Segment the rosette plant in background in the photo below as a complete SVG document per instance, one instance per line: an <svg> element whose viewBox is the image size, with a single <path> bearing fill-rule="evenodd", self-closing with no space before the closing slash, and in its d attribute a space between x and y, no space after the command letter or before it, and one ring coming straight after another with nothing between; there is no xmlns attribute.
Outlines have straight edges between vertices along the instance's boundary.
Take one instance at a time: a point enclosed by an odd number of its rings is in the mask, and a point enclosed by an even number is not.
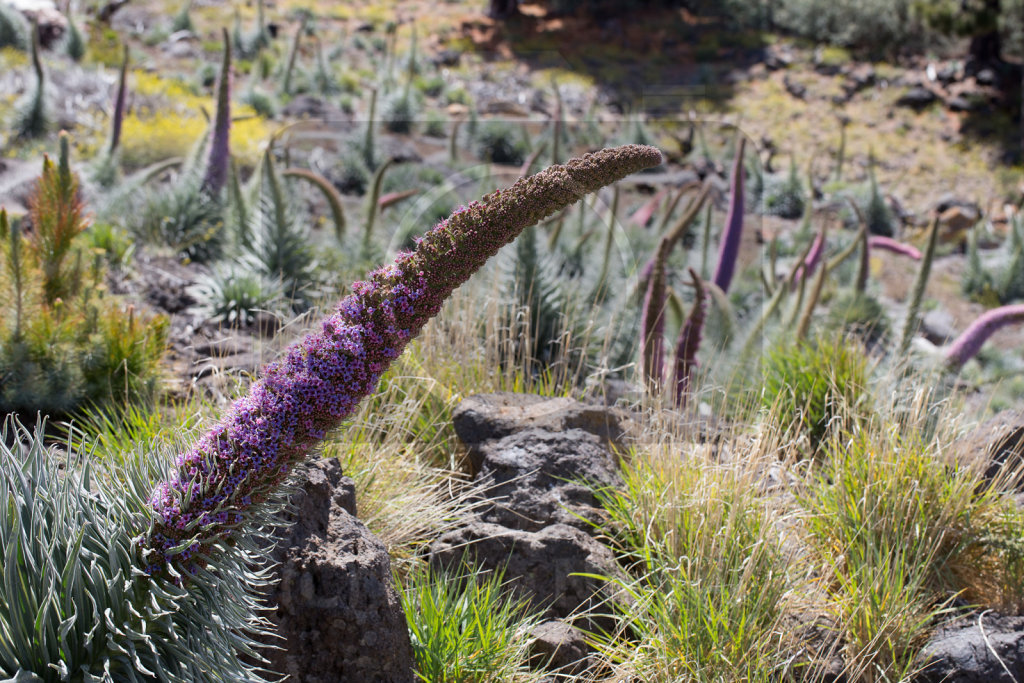
<svg viewBox="0 0 1024 683"><path fill-rule="evenodd" d="M266 562L259 539L268 538L287 493L288 474L375 389L382 373L453 292L502 247L527 228L588 194L629 174L661 163L661 152L649 146L629 145L593 153L548 169L460 209L417 240L416 248L352 286L352 292L313 334L291 347L280 361L266 367L247 395L236 401L222 420L190 449L175 456L141 450L116 467L94 467L85 453L45 446L40 430L34 434L11 421L4 426L0 457L0 555L5 588L0 594L0 675L15 681L262 681L262 671L242 661L266 629L254 597L266 580Z"/></svg>

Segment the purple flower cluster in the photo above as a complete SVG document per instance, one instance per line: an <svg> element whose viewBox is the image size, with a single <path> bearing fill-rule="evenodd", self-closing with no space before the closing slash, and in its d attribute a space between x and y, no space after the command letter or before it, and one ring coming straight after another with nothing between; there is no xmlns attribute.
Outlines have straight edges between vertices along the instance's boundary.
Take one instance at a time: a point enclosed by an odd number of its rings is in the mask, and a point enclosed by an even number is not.
<svg viewBox="0 0 1024 683"><path fill-rule="evenodd" d="M246 509L269 498L294 465L302 461L328 433L351 414L360 400L374 391L383 372L442 305L443 301L501 248L525 229L595 190L636 171L661 163L661 153L653 147L630 145L597 152L548 169L464 207L420 238L414 251L400 254L394 264L372 272L366 281L354 283L352 292L322 324L321 329L290 348L283 360L267 365L247 395L236 401L225 418L206 434L191 451L177 456L175 476L157 486L150 500L156 514L150 533L139 539L143 561L150 574L183 575L205 566L214 548L247 522Z"/></svg>

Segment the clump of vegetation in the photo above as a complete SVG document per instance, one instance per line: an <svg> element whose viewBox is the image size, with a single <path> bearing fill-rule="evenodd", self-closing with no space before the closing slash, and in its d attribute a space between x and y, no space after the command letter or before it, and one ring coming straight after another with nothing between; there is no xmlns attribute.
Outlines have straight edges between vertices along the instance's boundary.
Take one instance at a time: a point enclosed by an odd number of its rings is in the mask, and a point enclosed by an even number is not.
<svg viewBox="0 0 1024 683"><path fill-rule="evenodd" d="M0 4L0 49L7 47L12 47L19 50L27 51L31 48L30 26L21 13L8 4Z"/></svg>
<svg viewBox="0 0 1024 683"><path fill-rule="evenodd" d="M962 291L975 299L989 305L1007 304L1024 298L1024 220L1019 213L1013 216L1010 222L1008 234L1003 244L995 253L983 258L978 249L978 226L972 229L968 242L967 267L962 278Z"/></svg>
<svg viewBox="0 0 1024 683"><path fill-rule="evenodd" d="M808 439L812 452L816 452L831 429L850 429L850 421L864 408L863 403L867 395L867 361L860 349L838 337L821 336L809 341L785 345L769 352L764 360L763 390L759 390L763 407L772 411L783 424L792 425L802 435Z"/></svg>
<svg viewBox="0 0 1024 683"><path fill-rule="evenodd" d="M145 315L104 292L104 257L88 252L87 221L79 195L79 180L70 170L68 137L63 134L58 164L46 159L30 205L31 232L27 236L19 224L9 222L5 212L0 212L0 233L3 240L4 264L1 281L13 305L15 315L4 323L0 343L0 412L66 416L86 405L116 405L131 401L148 401L154 399L159 366L167 340L168 324L164 317Z"/></svg>
<svg viewBox="0 0 1024 683"><path fill-rule="evenodd" d="M413 97L407 93L401 93L390 98L386 101L383 113L383 120L385 128L392 133L410 133L413 128L418 108Z"/></svg>
<svg viewBox="0 0 1024 683"><path fill-rule="evenodd" d="M804 214L806 201L804 189L798 175L798 170L795 163L791 163L789 171L781 176L771 175L764 179L762 194L763 209L764 213L788 219L798 219Z"/></svg>
<svg viewBox="0 0 1024 683"><path fill-rule="evenodd" d="M417 676L423 681L516 680L529 672L530 631L542 621L540 615L532 611L528 602L512 595L503 587L501 575L481 576L468 568L464 574L451 575L420 567L406 579L401 598L411 636ZM533 672L534 679L541 674Z"/></svg>
<svg viewBox="0 0 1024 683"><path fill-rule="evenodd" d="M474 135L476 152L480 159L494 163L519 165L523 163L529 150L528 145L523 138L522 131L513 123L504 121L490 120L480 124Z"/></svg>

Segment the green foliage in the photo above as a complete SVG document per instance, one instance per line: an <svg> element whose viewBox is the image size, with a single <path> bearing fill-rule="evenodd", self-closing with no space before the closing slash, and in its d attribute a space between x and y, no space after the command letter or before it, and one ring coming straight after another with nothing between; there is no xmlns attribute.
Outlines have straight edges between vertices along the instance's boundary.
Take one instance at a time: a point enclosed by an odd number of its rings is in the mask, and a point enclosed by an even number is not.
<svg viewBox="0 0 1024 683"><path fill-rule="evenodd" d="M86 44L79 28L73 17L69 13L68 18L68 26L67 33L64 44L64 49L67 55L75 62L80 62L84 57L86 50Z"/></svg>
<svg viewBox="0 0 1024 683"><path fill-rule="evenodd" d="M423 76L419 76L414 79L414 84L417 90L429 97L437 97L441 96L445 89L446 83L443 77L438 74L429 77Z"/></svg>
<svg viewBox="0 0 1024 683"><path fill-rule="evenodd" d="M222 252L224 244L224 209L220 200L201 190L201 179L193 172L186 172L178 181L146 198L137 220L132 227L137 239L168 247L189 260L202 263L216 260Z"/></svg>
<svg viewBox="0 0 1024 683"><path fill-rule="evenodd" d="M787 0L777 5L771 15L777 27L812 41L862 50L879 57L922 43L924 33L915 7L917 0Z"/></svg>
<svg viewBox="0 0 1024 683"><path fill-rule="evenodd" d="M525 674L530 642L529 632L542 621L540 615L531 614L528 602L510 595L503 588L500 576L483 577L469 568L462 574L437 573L425 567L418 567L407 579L400 596L409 626L417 677L427 683L478 683L517 680L517 674Z"/></svg>
<svg viewBox="0 0 1024 683"><path fill-rule="evenodd" d="M614 660L628 663L640 680L712 682L719 681L778 681L788 658L779 630L789 586L785 558L770 510L750 486L743 471L714 468L666 447L667 458L659 457L657 445L650 453L633 453L622 470L623 489L596 492L610 519L607 529L630 566L631 578L612 581L629 598L616 605L624 636L621 640L608 639L605 648Z"/></svg>
<svg viewBox="0 0 1024 683"><path fill-rule="evenodd" d="M27 139L42 137L50 129L51 121L49 107L45 90L45 74L41 60L38 34L34 27L31 30L31 54L35 77L35 83L16 105L14 121L12 127L16 138Z"/></svg>
<svg viewBox="0 0 1024 683"><path fill-rule="evenodd" d="M262 91L251 88L243 94L241 99L242 103L249 105L259 116L272 119L276 116L277 108L276 100L273 96Z"/></svg>
<svg viewBox="0 0 1024 683"><path fill-rule="evenodd" d="M762 192L763 210L765 214L777 216L788 219L798 219L804 214L806 199L804 189L800 181L797 168L795 162L791 162L789 171L783 175L774 175L764 178Z"/></svg>
<svg viewBox="0 0 1024 683"><path fill-rule="evenodd" d="M4 244L0 281L9 310L0 327L0 412L37 413L65 416L88 404L122 404L129 401L152 401L167 339L167 320L160 316L137 315L131 307L124 308L118 298L105 294L103 253L94 253L86 265L82 261L91 243L93 249L109 247L111 255L123 264L132 247L116 236L108 225L86 233L84 209L78 199L78 179L68 168L68 139L64 134L60 162L56 167L46 158L43 173L29 204L30 217L36 229L26 238L18 225L8 226L5 213L0 215Z"/></svg>
<svg viewBox="0 0 1024 683"><path fill-rule="evenodd" d="M482 160L494 163L517 165L522 164L529 150L526 142L523 138L521 130L512 122L492 120L484 122L478 126L474 136L477 156Z"/></svg>
<svg viewBox="0 0 1024 683"><path fill-rule="evenodd" d="M99 250L109 267L124 270L130 265L135 249L135 243L126 232L110 223L106 222L97 222L92 224L85 233L85 240L91 250Z"/></svg>
<svg viewBox="0 0 1024 683"><path fill-rule="evenodd" d="M7 4L0 2L0 48L11 47L26 51L30 49L31 44L30 33L31 27L19 11Z"/></svg>
<svg viewBox="0 0 1024 683"><path fill-rule="evenodd" d="M275 312L280 309L285 298L279 281L271 279L261 273L256 265L245 261L214 265L210 274L201 278L195 286L194 293L200 304L200 311L207 319L234 327L248 327L255 323L259 311Z"/></svg>
<svg viewBox="0 0 1024 683"><path fill-rule="evenodd" d="M172 20L171 29L172 32L187 31L195 33L195 28L190 15L191 5L191 0L186 0L181 7Z"/></svg>
<svg viewBox="0 0 1024 683"><path fill-rule="evenodd" d="M315 260L309 245L308 228L302 223L288 198L283 182L276 170L270 149L268 149L263 161L260 200L249 230L250 239L240 245L248 261L266 282L262 287L262 298L270 297L274 287L268 287L266 283L275 282L279 283L280 290L296 310L305 310L312 302L313 288L316 283ZM250 277L247 284L249 292L253 292L253 283Z"/></svg>
<svg viewBox="0 0 1024 683"><path fill-rule="evenodd" d="M429 110L425 116L424 133L427 137L444 138L447 136L447 118L439 112L435 110Z"/></svg>
<svg viewBox="0 0 1024 683"><path fill-rule="evenodd" d="M418 107L413 97L407 94L399 94L388 99L385 104L382 118L386 129L393 133L412 133L415 118L418 112Z"/></svg>
<svg viewBox="0 0 1024 683"><path fill-rule="evenodd" d="M760 391L761 403L766 409L773 410L776 417L784 427L793 426L809 440L812 451L816 451L829 432L836 429L844 430L851 427L851 421L865 398L867 383L867 361L860 349L838 337L820 336L810 341L783 345L769 352L764 360L763 387Z"/></svg>
<svg viewBox="0 0 1024 683"><path fill-rule="evenodd" d="M869 343L874 343L885 337L888 332L889 325L885 310L876 298L862 292L843 292L830 306L827 323L828 328L841 336L854 335Z"/></svg>
<svg viewBox="0 0 1024 683"><path fill-rule="evenodd" d="M978 227L973 228L968 243L968 259L961 285L963 292L976 300L989 305L1006 304L1024 298L1024 219L1014 214L1006 240L995 253L983 259L978 250Z"/></svg>
<svg viewBox="0 0 1024 683"><path fill-rule="evenodd" d="M358 144L344 146L340 153L338 162L325 172L340 192L361 195L365 193L370 182L371 173L365 161L365 156L359 148Z"/></svg>
<svg viewBox="0 0 1024 683"><path fill-rule="evenodd" d="M1020 548L1012 539L1019 534L1020 515L1008 495L981 485L979 472L966 466L937 466L937 449L949 441L928 443L911 425L898 431L882 425L834 440L829 446L827 462L801 497L811 550L827 572L823 583L847 646L848 662L853 673L870 670L891 680L903 680L936 619L957 593L984 606L997 606L1001 590L989 591L984 576L1001 580L1017 576L1015 590L1019 596Z"/></svg>
<svg viewBox="0 0 1024 683"><path fill-rule="evenodd" d="M237 656L241 653L254 654L254 637L268 637L258 614L256 591L267 579L263 550L257 544L263 533L239 536L237 545L222 551L216 573L203 572L183 588L146 576L139 565L135 539L146 530L154 514L149 502L153 482L167 477L170 459L152 453L127 455L125 467L98 469L85 452L66 450L55 452L45 443L41 425L34 434L9 420L0 431L0 546L6 587L0 605L0 676L48 683L62 681L161 680L176 683L196 683L229 680L256 683L264 680ZM268 522L272 504L263 506L261 521ZM25 444L16 451L5 445L17 440Z"/></svg>

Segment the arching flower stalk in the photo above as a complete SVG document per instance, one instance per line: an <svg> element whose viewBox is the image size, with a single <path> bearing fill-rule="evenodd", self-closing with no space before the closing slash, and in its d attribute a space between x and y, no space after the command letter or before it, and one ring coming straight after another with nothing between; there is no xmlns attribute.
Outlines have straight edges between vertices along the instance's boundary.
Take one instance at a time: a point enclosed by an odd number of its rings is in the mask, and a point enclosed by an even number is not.
<svg viewBox="0 0 1024 683"><path fill-rule="evenodd" d="M176 580L200 570L246 521L252 507L269 499L291 470L375 388L383 372L440 307L444 300L501 248L527 228L588 194L629 174L661 163L661 152L649 146L629 145L589 154L521 180L459 210L419 239L414 251L400 254L392 265L382 267L352 286L352 292L313 334L291 347L281 361L267 365L248 393L191 450L176 457L174 476L157 486L150 501L156 513L153 525L138 541L146 572Z"/></svg>
<svg viewBox="0 0 1024 683"><path fill-rule="evenodd" d="M964 364L978 353L986 341L996 332L1003 327L1015 323L1024 323L1024 304L1016 304L1003 306L987 311L970 324L966 330L945 349L944 357L947 368L953 371L958 371Z"/></svg>

